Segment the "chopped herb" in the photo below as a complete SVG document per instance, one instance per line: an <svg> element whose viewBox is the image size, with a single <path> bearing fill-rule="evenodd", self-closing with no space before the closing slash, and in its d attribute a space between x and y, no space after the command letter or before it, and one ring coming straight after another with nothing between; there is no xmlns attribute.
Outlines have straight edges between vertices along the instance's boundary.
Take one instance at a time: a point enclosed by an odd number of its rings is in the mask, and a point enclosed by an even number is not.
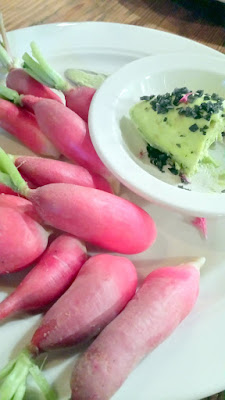
<svg viewBox="0 0 225 400"><path fill-rule="evenodd" d="M181 144L180 145L179 143L175 145L179 148L181 148Z"/></svg>
<svg viewBox="0 0 225 400"><path fill-rule="evenodd" d="M222 132L222 136L225 137L225 132Z"/></svg>
<svg viewBox="0 0 225 400"><path fill-rule="evenodd" d="M173 166L167 169L173 174L176 175L178 175L179 171Z"/></svg>
<svg viewBox="0 0 225 400"><path fill-rule="evenodd" d="M225 114L222 114L222 117L225 117Z"/></svg>
<svg viewBox="0 0 225 400"><path fill-rule="evenodd" d="M190 126L189 129L190 131L195 132L196 132L199 128L197 124L194 124Z"/></svg>
<svg viewBox="0 0 225 400"><path fill-rule="evenodd" d="M167 117L166 116L163 120L165 123L167 121Z"/></svg>
<svg viewBox="0 0 225 400"><path fill-rule="evenodd" d="M225 193L225 189L221 191L221 193Z"/></svg>
<svg viewBox="0 0 225 400"><path fill-rule="evenodd" d="M153 95L149 96L144 96L140 97L140 100L148 101L152 100L155 96L156 95Z"/></svg>
<svg viewBox="0 0 225 400"><path fill-rule="evenodd" d="M150 145L148 143L146 149L147 147L148 156L149 158L151 163L157 167L161 172L164 172L163 169L164 166L166 166L170 157L165 153L162 152L157 149L154 148Z"/></svg>
<svg viewBox="0 0 225 400"><path fill-rule="evenodd" d="M180 137L187 137L185 135L181 134Z"/></svg>

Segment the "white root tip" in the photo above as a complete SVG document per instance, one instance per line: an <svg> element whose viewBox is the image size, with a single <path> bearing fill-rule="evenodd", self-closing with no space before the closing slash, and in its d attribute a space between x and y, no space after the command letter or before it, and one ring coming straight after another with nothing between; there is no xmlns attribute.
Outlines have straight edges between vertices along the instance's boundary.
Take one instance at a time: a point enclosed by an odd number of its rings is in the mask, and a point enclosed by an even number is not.
<svg viewBox="0 0 225 400"><path fill-rule="evenodd" d="M190 262L191 266L192 264L196 269L201 270L202 266L205 264L206 258L204 257L200 257Z"/></svg>

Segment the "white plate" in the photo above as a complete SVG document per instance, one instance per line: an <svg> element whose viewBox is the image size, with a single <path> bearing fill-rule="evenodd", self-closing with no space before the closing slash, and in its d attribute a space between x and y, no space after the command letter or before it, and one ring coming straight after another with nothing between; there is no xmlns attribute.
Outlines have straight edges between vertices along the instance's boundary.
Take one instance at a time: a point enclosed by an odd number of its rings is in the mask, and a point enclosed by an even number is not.
<svg viewBox="0 0 225 400"><path fill-rule="evenodd" d="M185 257L204 256L208 259L201 278L201 293L197 304L193 312L182 324L171 337L141 363L113 398L115 400L193 400L197 400L225 388L225 376L224 371L225 349L224 341L225 333L225 263L224 240L224 220L209 221L209 241L203 240L196 229L180 215L150 204L124 188L122 195L146 209L155 219L158 229L158 239L151 249L142 254L131 257L140 273L146 274L148 270L162 261L164 265L174 260L177 262ZM9 38L13 53L18 56L28 49L31 38L38 43L50 62L61 72L70 67L77 67L110 73L127 63L143 56L187 50L198 54L221 55L210 49L185 39L159 31L124 25L98 23L61 24L32 27L9 33ZM24 316L1 325L0 331L0 367L17 354L30 339L41 316ZM70 351L50 355L45 370L45 374L49 381L54 383L60 394L60 400L69 400L69 380L72 367L75 360L74 352ZM23 273L8 277L0 277L0 298L11 292ZM1 138L1 144L7 151L22 153L23 147L11 139Z"/></svg>
<svg viewBox="0 0 225 400"><path fill-rule="evenodd" d="M140 151L146 153L146 143L140 136L129 116L129 111L132 106L140 101L140 97L146 95L171 93L176 88L187 86L191 90L205 89L205 93L217 93L225 99L225 57L220 59L210 56L205 56L188 53L170 53L170 54L146 57L128 64L115 73L105 81L94 97L91 105L89 117L89 127L92 140L99 155L106 165L121 182L136 193L151 201L168 206L176 210L197 216L212 216L225 215L225 195L221 192L224 187L218 188L220 193L210 193L210 189L213 183L206 167L201 167L198 173L191 178L192 184L185 186L192 191L180 189L177 185L181 184L179 177L173 175L168 171L163 173L150 163L148 156L140 158ZM213 152L223 160L225 148L218 144ZM220 169L221 174L224 170L225 164ZM107 134L104 130L107 126Z"/></svg>

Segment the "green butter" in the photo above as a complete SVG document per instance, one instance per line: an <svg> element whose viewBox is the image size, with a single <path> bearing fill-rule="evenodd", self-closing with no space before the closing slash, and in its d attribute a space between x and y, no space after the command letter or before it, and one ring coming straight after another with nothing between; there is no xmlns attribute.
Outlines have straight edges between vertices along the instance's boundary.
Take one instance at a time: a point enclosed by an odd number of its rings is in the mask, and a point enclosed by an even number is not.
<svg viewBox="0 0 225 400"><path fill-rule="evenodd" d="M154 110L151 101L145 100L140 102L131 108L130 113L131 118L137 127L141 135L150 145L167 154L170 155L171 160L177 164L182 172L189 176L194 174L197 170L199 163L208 157L208 149L215 141L222 140L222 133L225 129L225 120L224 116L225 102L224 100L220 109L210 115L210 119L200 118L195 118L179 113L179 109L183 107L184 111L188 107L194 109L194 107L210 101L214 104L217 101L209 100L205 100L204 95L193 100L195 101L188 103L180 103L173 106L163 113L158 112ZM171 96L171 104L173 104L174 96Z"/></svg>

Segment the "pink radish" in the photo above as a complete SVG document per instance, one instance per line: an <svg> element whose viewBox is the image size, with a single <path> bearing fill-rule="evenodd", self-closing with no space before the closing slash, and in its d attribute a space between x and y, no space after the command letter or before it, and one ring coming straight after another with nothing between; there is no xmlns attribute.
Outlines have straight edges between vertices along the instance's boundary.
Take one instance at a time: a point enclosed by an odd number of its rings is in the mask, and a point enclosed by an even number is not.
<svg viewBox="0 0 225 400"><path fill-rule="evenodd" d="M7 365L0 374L5 379L1 388L1 395L3 399L9 399L15 394L21 385L26 386L27 376L30 372L44 394L46 399L51 400L55 399L55 396L33 361L34 356L43 351L60 347L74 345L86 341L95 335L117 315L125 306L135 293L137 282L137 274L132 262L125 258L103 254L92 257L83 265L74 282L67 291L50 309L45 316L40 326L34 334L30 344L29 351L24 351L14 360ZM4 385L4 396L2 388Z"/></svg>
<svg viewBox="0 0 225 400"><path fill-rule="evenodd" d="M63 94L65 94L66 102L66 106L72 110L81 117L84 121L88 122L88 115L91 102L94 95L96 91L96 89L90 87L80 86L82 87L72 88L70 89Z"/></svg>
<svg viewBox="0 0 225 400"><path fill-rule="evenodd" d="M156 230L154 222L146 212L137 206L124 199L108 193L95 189L72 185L72 184L58 184L47 185L27 192L26 196L34 205L38 213L45 223L59 229L72 234L95 245L105 248L109 250L127 254L132 254L141 252L145 250L154 242L156 235Z"/></svg>
<svg viewBox="0 0 225 400"><path fill-rule="evenodd" d="M112 193L112 189L110 185L104 178L99 175L90 172L84 168L78 165L74 165L66 162L55 160L37 157L25 156L15 157L15 164L20 172L37 186L42 186L51 183L70 183L82 186L91 187L103 190Z"/></svg>
<svg viewBox="0 0 225 400"><path fill-rule="evenodd" d="M80 70L66 70L66 76L75 83L76 87L71 87L67 81L49 65L34 42L31 43L32 54L36 61L30 57L27 53L24 54L23 59L25 61L24 68L31 76L36 78L40 82L62 91L64 93L66 101L66 105L83 119L87 122L88 120L88 114L91 101L96 90L108 76L91 72L91 73Z"/></svg>
<svg viewBox="0 0 225 400"><path fill-rule="evenodd" d="M61 98L49 88L36 80L26 73L24 69L20 68L14 68L9 70L6 81L6 86L16 91L20 94L32 95L38 97L43 98L47 98L55 100L62 103Z"/></svg>
<svg viewBox="0 0 225 400"><path fill-rule="evenodd" d="M146 250L154 241L156 237L156 229L155 224L149 215L142 209L129 201L106 192L91 188L61 183L50 184L34 189L29 189L26 183L21 177L13 163L4 151L0 148L0 168L7 172L18 192L31 201L42 220L47 224L66 232L74 235L84 240L112 251L128 254L133 254Z"/></svg>
<svg viewBox="0 0 225 400"><path fill-rule="evenodd" d="M41 130L46 136L56 147L60 152L68 158L78 163L84 167L109 179L116 180L104 165L98 156L92 144L89 133L87 124L76 114L68 108L56 101L49 99L38 98L30 95L20 95L15 91L0 85L0 96L7 98L17 104L24 106L29 110L33 110L39 126Z"/></svg>
<svg viewBox="0 0 225 400"><path fill-rule="evenodd" d="M61 104L53 100L45 99L39 99L39 101L33 104L33 110L39 126L41 130L46 136L56 147L61 153L71 160L74 161L89 170L99 174L106 178L113 179L112 175L104 165L98 156L93 146L91 141L87 124L76 114L68 108ZM21 96L21 103L26 106L26 96ZM30 107L30 95L27 102Z"/></svg>
<svg viewBox="0 0 225 400"><path fill-rule="evenodd" d="M194 264L185 264L179 267L167 267L156 270L149 274L136 294L119 316L118 316L104 329L78 361L74 369L71 382L72 400L108 400L121 386L129 374L146 355L152 351L170 335L193 308L198 296L200 275Z"/></svg>
<svg viewBox="0 0 225 400"><path fill-rule="evenodd" d="M46 155L55 157L59 157L59 153L53 145L45 135L41 131L38 125L34 116L29 112L4 99L0 99L0 127L2 128L17 138L29 148L36 153L42 155Z"/></svg>
<svg viewBox="0 0 225 400"><path fill-rule="evenodd" d="M17 211L16 208L3 206L2 208L0 205L0 230L1 234L0 247L0 274L14 272L29 265L41 255L46 248L48 240L48 234L37 221L33 220L26 212ZM16 195L11 197L17 199Z"/></svg>
<svg viewBox="0 0 225 400"><path fill-rule="evenodd" d="M59 96L56 94L46 86L39 82L31 76L25 72L25 70L21 68L16 68L17 60L14 60L11 54L2 16L0 14L0 29L2 37L3 43L4 44L0 44L0 63L5 67L8 72L6 83L8 87L15 90L21 94L29 94L40 97L47 98L51 98L57 101L62 102Z"/></svg>
<svg viewBox="0 0 225 400"><path fill-rule="evenodd" d="M39 222L40 222L40 218L37 213L32 203L26 199L19 196L12 195L8 194L0 194L0 207L14 208L17 212L20 212L25 214L29 216Z"/></svg>
<svg viewBox="0 0 225 400"><path fill-rule="evenodd" d="M0 320L19 312L39 309L48 305L59 298L68 288L76 276L83 264L87 259L86 247L77 239L69 235L63 234L54 240L43 255L38 263L27 275L13 293L0 303Z"/></svg>
<svg viewBox="0 0 225 400"><path fill-rule="evenodd" d="M12 190L12 189L1 183L0 186L0 194L6 194L13 195L17 195L17 193Z"/></svg>
<svg viewBox="0 0 225 400"><path fill-rule="evenodd" d="M76 279L67 291L51 308L44 317L40 326L36 331L31 341L31 346L37 351L45 351L54 348L76 345L89 339L94 336L119 313L133 296L135 292L137 284L137 276L135 268L129 259L123 257L101 254L90 258L83 266Z"/></svg>

